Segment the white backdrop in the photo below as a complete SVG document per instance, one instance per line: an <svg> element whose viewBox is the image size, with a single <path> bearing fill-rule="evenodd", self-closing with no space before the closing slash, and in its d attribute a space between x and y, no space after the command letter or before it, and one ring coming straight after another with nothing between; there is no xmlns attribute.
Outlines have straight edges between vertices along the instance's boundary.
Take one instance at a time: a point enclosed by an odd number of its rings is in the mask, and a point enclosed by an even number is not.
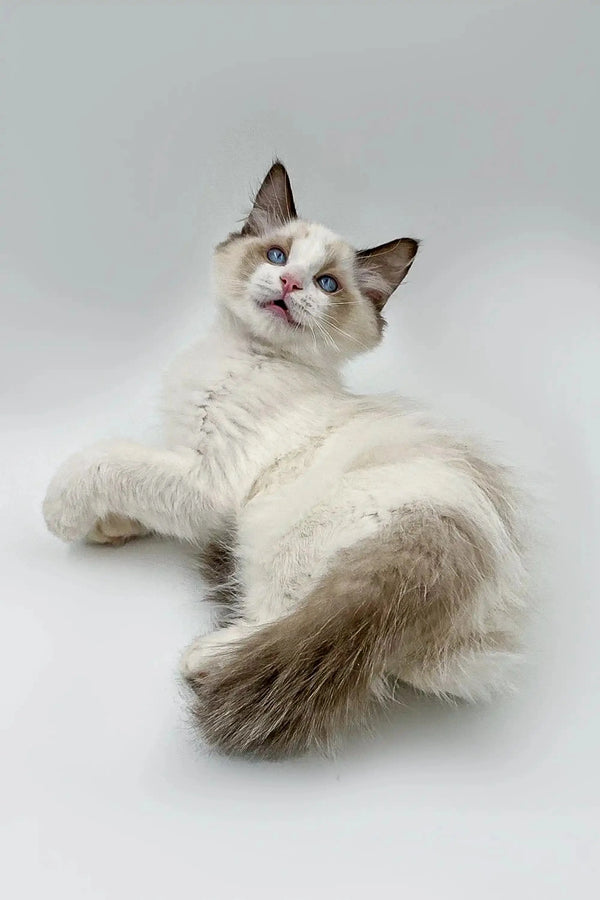
<svg viewBox="0 0 600 900"><path fill-rule="evenodd" d="M167 898L181 893L206 898L437 897L585 897L598 889L598 655L600 230L599 163L600 3L581 0L433 0L382 2L32 2L2 2L2 272L2 531L0 661L3 895L12 898ZM200 584L179 548L153 540L118 549L65 547L45 532L39 509L46 483L59 460L84 443L106 436L155 434L155 401L161 370L173 353L205 328L211 317L210 248L234 226L275 153L291 171L299 209L365 246L406 234L423 238L420 256L389 308L386 344L350 370L349 381L363 389L394 390L413 396L499 445L537 493L541 521L535 567L539 604L518 694L483 707L448 707L421 699L390 715L375 737L352 742L338 759L263 764L209 757L188 733L175 676L179 650L209 622Z"/></svg>

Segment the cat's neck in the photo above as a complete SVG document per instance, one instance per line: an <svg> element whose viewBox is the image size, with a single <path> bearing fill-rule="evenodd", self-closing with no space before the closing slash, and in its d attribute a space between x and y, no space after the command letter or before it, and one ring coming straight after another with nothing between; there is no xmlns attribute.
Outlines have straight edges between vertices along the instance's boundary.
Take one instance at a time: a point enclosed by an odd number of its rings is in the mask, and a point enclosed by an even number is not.
<svg viewBox="0 0 600 900"><path fill-rule="evenodd" d="M299 356L271 344L252 333L248 329L226 310L222 310L215 324L214 331L214 338L225 356L246 357L268 364L269 362L291 368L297 367L305 372L308 370L325 377L330 381L341 382L341 375L338 362L319 355Z"/></svg>

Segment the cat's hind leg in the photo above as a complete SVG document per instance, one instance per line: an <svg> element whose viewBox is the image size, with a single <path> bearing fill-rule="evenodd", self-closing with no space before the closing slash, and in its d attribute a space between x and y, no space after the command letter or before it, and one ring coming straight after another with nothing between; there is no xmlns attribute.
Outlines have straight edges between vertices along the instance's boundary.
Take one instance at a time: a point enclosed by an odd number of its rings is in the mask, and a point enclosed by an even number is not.
<svg viewBox="0 0 600 900"><path fill-rule="evenodd" d="M284 604L278 616L271 599L260 608L268 620L253 616L253 624L239 623L194 644L186 654L183 673L195 696L193 710L200 730L207 742L225 752L278 756L335 745L336 736L350 725L367 718L373 705L388 699L386 675L393 672L413 685L435 693L479 696L506 686L505 665L512 662L510 646L513 612L510 593L499 589L499 564L510 567L511 554L510 539L498 524L490 536L488 520L479 518L477 509L469 511L427 503L401 506L383 526L362 503L363 520L371 522L374 533L338 550L306 593L300 588L292 605ZM299 580L296 566L293 579L273 569L284 569L289 553L268 567L273 583L282 586ZM245 597L247 613L258 611L248 601L253 595L254 578ZM470 657L483 664L463 670ZM316 526L315 535L324 537L325 532ZM304 552L305 564L312 554Z"/></svg>
<svg viewBox="0 0 600 900"><path fill-rule="evenodd" d="M196 639L187 647L182 656L180 666L182 676L189 680L202 677L208 670L215 657L226 658L228 649L234 649L238 643L257 630L258 626L250 624L242 620L237 621L215 631Z"/></svg>

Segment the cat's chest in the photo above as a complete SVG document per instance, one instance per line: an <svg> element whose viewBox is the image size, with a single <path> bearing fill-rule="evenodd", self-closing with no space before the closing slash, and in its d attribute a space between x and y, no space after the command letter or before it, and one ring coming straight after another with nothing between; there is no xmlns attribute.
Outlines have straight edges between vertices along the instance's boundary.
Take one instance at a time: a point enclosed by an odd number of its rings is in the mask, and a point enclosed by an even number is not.
<svg viewBox="0 0 600 900"><path fill-rule="evenodd" d="M187 446L219 461L219 465L241 465L250 457L259 465L269 464L273 457L289 451L304 441L311 431L318 431L327 418L327 402L310 390L282 364L259 356L246 357L213 355L207 347L207 352L187 360L183 358L168 377L165 394L168 443L172 446Z"/></svg>

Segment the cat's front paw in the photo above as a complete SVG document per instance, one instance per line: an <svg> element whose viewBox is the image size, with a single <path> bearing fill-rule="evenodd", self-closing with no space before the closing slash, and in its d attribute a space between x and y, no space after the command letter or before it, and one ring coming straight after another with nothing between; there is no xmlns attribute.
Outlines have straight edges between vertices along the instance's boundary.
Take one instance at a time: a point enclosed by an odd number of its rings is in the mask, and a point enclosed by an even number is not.
<svg viewBox="0 0 600 900"><path fill-rule="evenodd" d="M86 453L79 453L67 460L59 469L50 483L43 504L43 515L49 530L64 541L70 542L85 538L92 529L100 512L94 508L95 478L98 467Z"/></svg>
<svg viewBox="0 0 600 900"><path fill-rule="evenodd" d="M110 514L97 521L92 529L86 536L86 540L90 543L108 545L118 547L136 538L149 535L150 531L136 520L114 514Z"/></svg>

